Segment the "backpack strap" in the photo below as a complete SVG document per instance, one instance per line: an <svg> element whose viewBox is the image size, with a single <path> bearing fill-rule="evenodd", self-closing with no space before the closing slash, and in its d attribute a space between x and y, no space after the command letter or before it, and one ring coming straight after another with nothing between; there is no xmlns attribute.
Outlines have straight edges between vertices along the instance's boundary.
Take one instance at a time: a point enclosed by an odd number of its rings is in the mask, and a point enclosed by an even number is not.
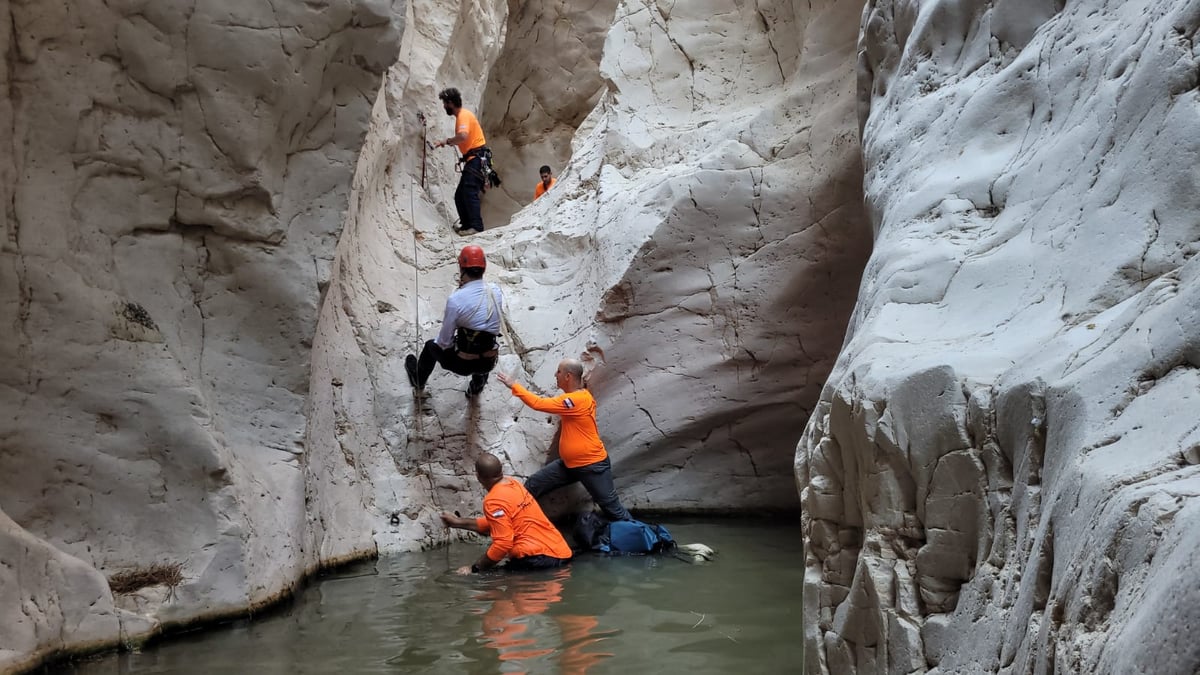
<svg viewBox="0 0 1200 675"><path fill-rule="evenodd" d="M473 312L473 316L478 314L479 310L484 307L485 302L487 306L487 313L484 320L490 319L496 309L496 304L494 294L495 285L484 282L483 285L484 288L478 303Z"/></svg>

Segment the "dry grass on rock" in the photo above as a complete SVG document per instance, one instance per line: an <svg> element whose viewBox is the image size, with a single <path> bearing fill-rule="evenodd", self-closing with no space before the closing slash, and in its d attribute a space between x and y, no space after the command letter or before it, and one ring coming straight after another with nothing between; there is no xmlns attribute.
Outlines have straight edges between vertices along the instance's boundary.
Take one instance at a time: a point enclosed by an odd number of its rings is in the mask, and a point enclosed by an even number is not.
<svg viewBox="0 0 1200 675"><path fill-rule="evenodd" d="M148 568L129 570L118 573L109 578L110 588L115 595L130 594L147 587L159 585L163 585L173 589L183 582L182 567L180 563L154 565Z"/></svg>

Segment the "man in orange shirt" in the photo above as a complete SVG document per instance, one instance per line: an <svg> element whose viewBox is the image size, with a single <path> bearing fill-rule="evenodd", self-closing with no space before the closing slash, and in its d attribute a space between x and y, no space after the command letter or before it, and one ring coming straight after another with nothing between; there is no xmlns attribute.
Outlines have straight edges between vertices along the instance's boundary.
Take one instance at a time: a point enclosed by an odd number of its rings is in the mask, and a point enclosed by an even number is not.
<svg viewBox="0 0 1200 675"><path fill-rule="evenodd" d="M631 520L632 516L620 502L615 490L610 460L598 433L596 418L596 401L582 383L583 366L577 359L565 359L559 364L555 374L557 385L564 393L554 397L540 397L527 390L504 372L497 373L497 378L528 406L538 411L551 413L560 416L559 458L544 467L526 480L525 486L534 497L538 498L560 487L578 482L582 483L607 518L611 520Z"/></svg>
<svg viewBox="0 0 1200 675"><path fill-rule="evenodd" d="M482 232L484 228L481 212L481 196L485 186L484 153L488 152L483 131L475 115L462 107L461 93L455 88L447 88L438 93L446 114L455 118L455 135L433 145L438 148L453 145L461 152L463 165L459 183L454 196L455 204L460 223L459 232L464 233L469 231Z"/></svg>
<svg viewBox="0 0 1200 675"><path fill-rule="evenodd" d="M560 533L550 522L535 499L520 482L503 474L500 459L489 453L484 453L475 462L476 478L488 492L483 501L484 516L480 518L462 518L449 513L441 513L442 522L448 527L467 530L492 536L492 544L474 565L458 569L459 574L478 572L494 567L507 557L506 570L542 569L558 567L570 562L572 551Z"/></svg>
<svg viewBox="0 0 1200 675"><path fill-rule="evenodd" d="M538 199L548 190L556 184L556 180L552 175L551 168L547 165L542 165L539 170L540 180L535 189L534 200Z"/></svg>

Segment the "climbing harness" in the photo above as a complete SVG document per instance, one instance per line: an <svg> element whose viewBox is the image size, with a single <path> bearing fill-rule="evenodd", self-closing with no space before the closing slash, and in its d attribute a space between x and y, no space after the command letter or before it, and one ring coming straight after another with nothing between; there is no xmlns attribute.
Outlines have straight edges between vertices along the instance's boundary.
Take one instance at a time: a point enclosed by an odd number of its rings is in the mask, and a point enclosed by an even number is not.
<svg viewBox="0 0 1200 675"><path fill-rule="evenodd" d="M480 168L478 172L470 168L471 173L481 180L484 192L490 187L499 187L502 183L502 179L494 168L492 151L486 145L469 150L458 159L455 168L457 172L469 171L468 164L477 156L480 160Z"/></svg>
<svg viewBox="0 0 1200 675"><path fill-rule="evenodd" d="M495 358L498 354L497 335L486 331L457 327L454 342L459 358L466 360L476 360L482 358ZM484 321L490 320L494 313L498 312L498 308L495 298L495 285L484 282L484 289L480 296L479 302L472 313L473 317L478 316L486 302L486 313Z"/></svg>

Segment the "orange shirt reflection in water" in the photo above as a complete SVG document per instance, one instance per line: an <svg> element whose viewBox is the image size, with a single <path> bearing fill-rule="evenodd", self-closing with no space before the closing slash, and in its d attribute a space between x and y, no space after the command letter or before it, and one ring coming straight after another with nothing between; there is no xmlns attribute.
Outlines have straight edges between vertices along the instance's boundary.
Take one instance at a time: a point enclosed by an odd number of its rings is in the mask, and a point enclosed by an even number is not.
<svg viewBox="0 0 1200 675"><path fill-rule="evenodd" d="M557 672L569 675L584 675L591 666L613 654L585 652L585 648L604 639L596 634L598 620L595 616L572 615L549 615L560 633L556 645L544 635L530 629L530 618L546 613L550 606L561 600L563 588L562 580L569 576L570 568L565 568L556 572L552 578L515 573L505 579L506 584L477 593L476 600L492 601L491 607L482 612L482 638L487 646L497 649L501 663L515 663L559 653Z"/></svg>

